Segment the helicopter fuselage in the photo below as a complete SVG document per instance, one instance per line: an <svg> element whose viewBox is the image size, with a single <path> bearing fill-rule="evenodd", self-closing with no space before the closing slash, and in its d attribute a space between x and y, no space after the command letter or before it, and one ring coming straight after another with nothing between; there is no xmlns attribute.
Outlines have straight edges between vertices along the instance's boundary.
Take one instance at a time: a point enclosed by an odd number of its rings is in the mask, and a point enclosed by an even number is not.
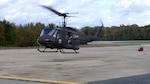
<svg viewBox="0 0 150 84"><path fill-rule="evenodd" d="M47 48L55 49L53 48L60 49L73 49L76 52L75 50L78 50L79 48L79 44L87 44L89 42L96 40L100 39L99 38L100 33L103 26L103 23L102 25L96 33L95 36L83 36L79 37L77 30L71 27L66 27L66 18L68 17L72 17L67 14L71 14L69 13L63 13L59 12L51 7L45 6L46 5L41 5L42 7L47 9L52 12L61 17L63 17L62 27L56 28L44 28L41 33L37 40L37 41L40 45L45 46L45 50ZM38 50L40 51L39 48ZM45 51L44 49L43 52Z"/></svg>
<svg viewBox="0 0 150 84"><path fill-rule="evenodd" d="M47 48L55 49L53 48L60 49L69 49L78 50L79 48L79 37L76 31L73 29L69 27L64 27L66 28L51 28L53 29L49 28L44 28L41 33L37 40L38 44L39 44L46 47Z"/></svg>

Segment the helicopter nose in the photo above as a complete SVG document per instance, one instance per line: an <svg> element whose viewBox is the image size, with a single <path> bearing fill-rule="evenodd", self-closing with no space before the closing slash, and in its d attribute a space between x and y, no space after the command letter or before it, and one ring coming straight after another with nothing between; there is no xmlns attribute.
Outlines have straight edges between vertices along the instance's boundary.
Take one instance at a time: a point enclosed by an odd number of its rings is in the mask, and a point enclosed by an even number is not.
<svg viewBox="0 0 150 84"><path fill-rule="evenodd" d="M37 43L41 45L46 46L51 43L54 42L53 38L52 37L47 35L42 35L44 36L40 36L37 40Z"/></svg>

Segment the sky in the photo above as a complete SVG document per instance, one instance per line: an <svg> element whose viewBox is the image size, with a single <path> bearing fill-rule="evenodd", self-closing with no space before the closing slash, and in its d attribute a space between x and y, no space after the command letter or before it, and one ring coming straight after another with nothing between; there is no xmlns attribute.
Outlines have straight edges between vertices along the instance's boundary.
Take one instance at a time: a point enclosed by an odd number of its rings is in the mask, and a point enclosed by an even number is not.
<svg viewBox="0 0 150 84"><path fill-rule="evenodd" d="M22 25L30 23L35 23L40 22L46 24L53 23L57 25L61 25L62 18L50 11L41 7L40 5L45 5L53 8L58 11L62 13L68 13L79 12L75 14L70 14L70 16L75 16L73 17L67 18L67 25L70 26L79 28L87 26L91 26L92 27L101 25L101 19L103 22L104 26L110 27L113 26L119 26L123 24L125 25L129 25L136 24L140 26L150 25L150 0L0 0L0 20L6 19L7 20L16 24L17 25L22 24Z"/></svg>

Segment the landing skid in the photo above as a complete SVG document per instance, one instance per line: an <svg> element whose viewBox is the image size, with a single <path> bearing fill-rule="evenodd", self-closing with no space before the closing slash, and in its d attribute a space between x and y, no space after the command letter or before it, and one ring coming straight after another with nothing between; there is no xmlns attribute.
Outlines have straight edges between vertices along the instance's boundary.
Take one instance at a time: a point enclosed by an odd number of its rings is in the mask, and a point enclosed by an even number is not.
<svg viewBox="0 0 150 84"><path fill-rule="evenodd" d="M60 53L65 54L75 54L73 53L77 54L80 53L75 50L73 51L75 52L66 52L62 49L61 48Z"/></svg>
<svg viewBox="0 0 150 84"><path fill-rule="evenodd" d="M42 50L40 49L36 49L40 52L59 52L57 50L55 51L46 51L47 48L46 48Z"/></svg>
<svg viewBox="0 0 150 84"><path fill-rule="evenodd" d="M55 51L46 51L47 48L46 48L42 50L40 49L36 49L40 52L59 52L65 54L77 53L75 54L80 53L75 50L73 51L75 52L66 52L62 49L58 49Z"/></svg>

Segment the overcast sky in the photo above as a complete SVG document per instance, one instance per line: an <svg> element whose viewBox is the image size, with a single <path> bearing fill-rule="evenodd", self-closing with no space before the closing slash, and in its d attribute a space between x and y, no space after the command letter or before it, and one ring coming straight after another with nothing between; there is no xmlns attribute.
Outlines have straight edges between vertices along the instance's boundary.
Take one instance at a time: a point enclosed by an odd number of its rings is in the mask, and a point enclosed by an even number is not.
<svg viewBox="0 0 150 84"><path fill-rule="evenodd" d="M62 19L63 18L61 18L53 13L45 9L38 5L43 5L50 6L62 13L66 12L69 13L74 12L78 12L78 14L72 14L69 16L76 16L67 19L68 23L68 26L80 27L89 26L96 26L101 25L100 23L100 19L102 19L104 24L104 26L118 26L122 24L128 25L135 24L142 26L150 24L150 0L0 0L0 20L1 20L5 19L18 25L19 24L26 24L32 22L34 23L39 22L47 24L50 23L54 23L57 25L59 25Z"/></svg>

